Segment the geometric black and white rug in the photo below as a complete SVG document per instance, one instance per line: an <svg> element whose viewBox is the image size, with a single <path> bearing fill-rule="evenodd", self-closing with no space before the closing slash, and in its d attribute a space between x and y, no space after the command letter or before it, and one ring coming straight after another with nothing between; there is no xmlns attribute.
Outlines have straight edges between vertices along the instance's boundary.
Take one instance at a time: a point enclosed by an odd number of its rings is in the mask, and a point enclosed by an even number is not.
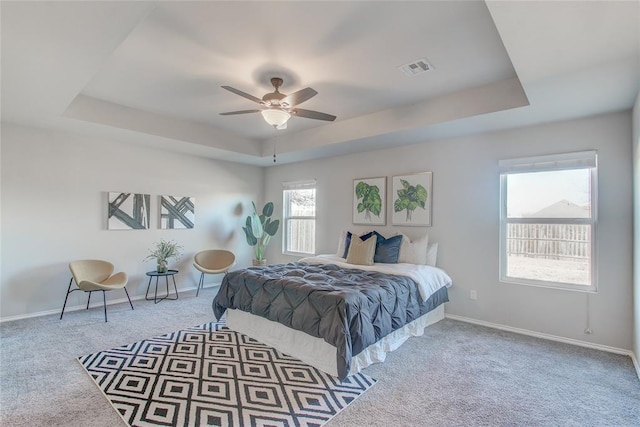
<svg viewBox="0 0 640 427"><path fill-rule="evenodd" d="M154 338L80 357L79 361L127 424L131 426L321 426L370 388L377 381L363 374L353 375L342 381L246 336L227 329L224 322L213 322Z"/></svg>

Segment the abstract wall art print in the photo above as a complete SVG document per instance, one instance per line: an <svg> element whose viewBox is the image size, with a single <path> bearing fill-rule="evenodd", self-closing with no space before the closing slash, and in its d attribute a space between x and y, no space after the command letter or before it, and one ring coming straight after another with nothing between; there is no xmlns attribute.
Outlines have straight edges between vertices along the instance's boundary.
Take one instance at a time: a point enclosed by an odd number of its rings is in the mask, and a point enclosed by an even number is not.
<svg viewBox="0 0 640 427"><path fill-rule="evenodd" d="M432 198L432 172L424 172L406 175L393 176L392 181L392 198L393 202L392 225L415 226L431 226Z"/></svg>
<svg viewBox="0 0 640 427"><path fill-rule="evenodd" d="M107 229L113 230L149 229L150 216L150 195L137 193L109 192L108 197Z"/></svg>
<svg viewBox="0 0 640 427"><path fill-rule="evenodd" d="M192 197L178 196L162 195L160 198L160 229L190 229L194 228L195 214L195 199Z"/></svg>

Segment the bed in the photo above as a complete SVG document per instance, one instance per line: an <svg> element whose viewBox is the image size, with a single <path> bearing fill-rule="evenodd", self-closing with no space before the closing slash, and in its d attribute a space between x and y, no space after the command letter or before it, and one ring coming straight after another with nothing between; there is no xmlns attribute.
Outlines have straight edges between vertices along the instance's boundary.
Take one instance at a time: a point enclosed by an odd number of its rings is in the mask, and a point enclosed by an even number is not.
<svg viewBox="0 0 640 427"><path fill-rule="evenodd" d="M339 255L321 255L301 259L293 263L243 269L227 273L213 302L214 315L219 319L226 314L228 327L295 357L342 380L371 364L384 361L387 352L394 350L411 336L421 335L426 327L444 318L444 303L448 301L447 289L452 285L451 279L441 268L407 263L362 265L349 264Z"/></svg>

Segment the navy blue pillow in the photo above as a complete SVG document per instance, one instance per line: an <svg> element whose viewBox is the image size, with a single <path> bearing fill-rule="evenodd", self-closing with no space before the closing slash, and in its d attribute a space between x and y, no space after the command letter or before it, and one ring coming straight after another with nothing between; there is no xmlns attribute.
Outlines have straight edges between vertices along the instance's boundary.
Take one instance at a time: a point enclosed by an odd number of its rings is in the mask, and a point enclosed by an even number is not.
<svg viewBox="0 0 640 427"><path fill-rule="evenodd" d="M346 233L345 242L345 249L342 258L347 258L348 252L350 246L352 235L351 231ZM360 236L360 238L363 242L369 238L375 234L378 236L380 235L374 231L367 233ZM376 247L378 243L377 241L376 245Z"/></svg>
<svg viewBox="0 0 640 427"><path fill-rule="evenodd" d="M374 259L374 263L398 263L400 248L402 241L402 235L393 236L387 239L383 236L376 232L374 232L377 237L377 241Z"/></svg>

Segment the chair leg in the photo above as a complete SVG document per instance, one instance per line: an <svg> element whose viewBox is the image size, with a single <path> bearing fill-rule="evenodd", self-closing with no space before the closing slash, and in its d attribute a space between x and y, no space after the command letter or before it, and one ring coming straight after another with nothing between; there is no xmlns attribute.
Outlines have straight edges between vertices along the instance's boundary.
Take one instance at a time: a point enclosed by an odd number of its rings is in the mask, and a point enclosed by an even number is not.
<svg viewBox="0 0 640 427"><path fill-rule="evenodd" d="M93 291L89 291L89 294L87 304L86 309L89 309L90 300L92 292Z"/></svg>
<svg viewBox="0 0 640 427"><path fill-rule="evenodd" d="M105 322L107 322L107 316L106 299L106 292L104 290L102 291L103 295L104 312L105 318Z"/></svg>
<svg viewBox="0 0 640 427"><path fill-rule="evenodd" d="M134 308L131 301L127 290L126 288L126 287L122 289L124 289L128 299L131 307L133 311L134 309Z"/></svg>
<svg viewBox="0 0 640 427"><path fill-rule="evenodd" d="M198 297L200 288L203 287L204 279L204 273L201 273L201 276L198 285L197 290L196 297Z"/></svg>
<svg viewBox="0 0 640 427"><path fill-rule="evenodd" d="M66 304L68 297L68 296L71 291L70 289L73 281L73 277L72 277L69 284L66 296L64 302L60 318L60 320L62 319L66 305Z"/></svg>

